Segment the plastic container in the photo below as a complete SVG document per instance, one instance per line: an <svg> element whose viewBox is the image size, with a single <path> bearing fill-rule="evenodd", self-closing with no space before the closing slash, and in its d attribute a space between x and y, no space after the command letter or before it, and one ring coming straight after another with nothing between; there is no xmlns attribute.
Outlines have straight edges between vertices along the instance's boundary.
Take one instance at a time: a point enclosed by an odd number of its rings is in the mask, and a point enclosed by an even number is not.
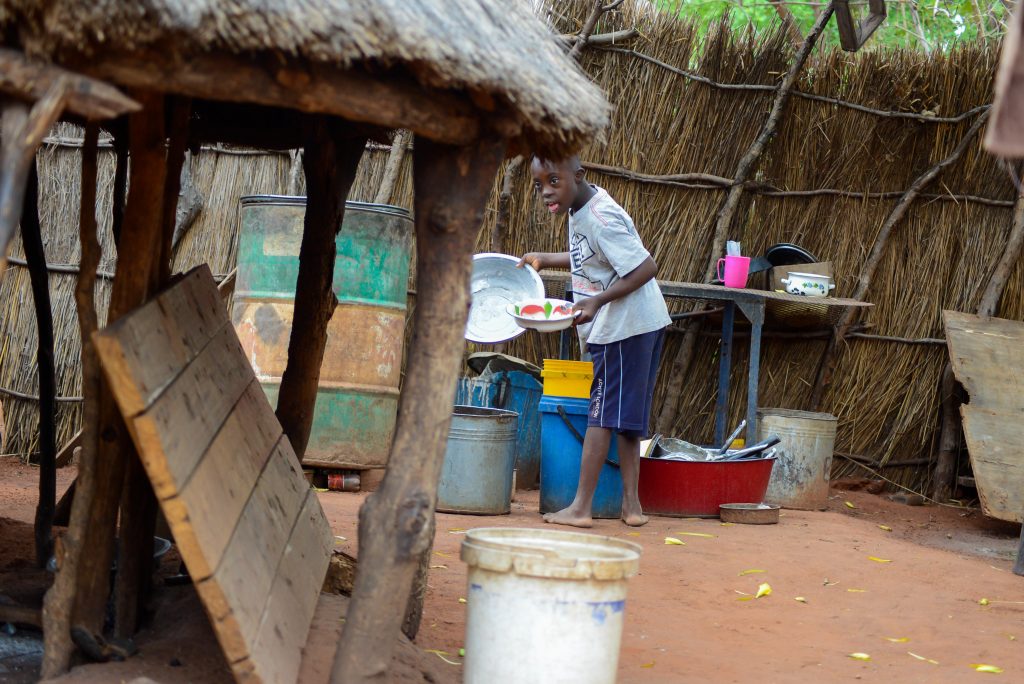
<svg viewBox="0 0 1024 684"><path fill-rule="evenodd" d="M544 529L484 528L469 531L461 546L461 559L468 564L467 620L463 680L466 684L610 684L616 681L628 579L638 572L641 547L625 540L587 534Z"/></svg>
<svg viewBox="0 0 1024 684"><path fill-rule="evenodd" d="M638 490L641 505L645 513L667 516L719 517L721 504L745 502L760 503L764 497L776 458L717 462L664 460L659 458L641 457L640 462L640 474Z"/></svg>
<svg viewBox="0 0 1024 684"><path fill-rule="evenodd" d="M539 483L541 454L541 427L538 407L541 397L542 387L540 382L528 373L520 371L499 371L487 377L460 378L456 394L456 404L489 407L515 411L519 416L516 440L517 489L536 489Z"/></svg>
<svg viewBox="0 0 1024 684"><path fill-rule="evenodd" d="M438 490L437 510L442 512L482 514L506 514L510 512L513 473L515 462L515 445L518 418L515 412L498 409L469 406L455 406L449 431L447 445Z"/></svg>
<svg viewBox="0 0 1024 684"><path fill-rule="evenodd" d="M543 384L543 394L550 396L581 398L589 399L593 374L593 363L588 361L570 361L551 359L544 359L542 372Z"/></svg>
<svg viewBox="0 0 1024 684"><path fill-rule="evenodd" d="M781 439L777 453L777 464L773 470L763 502L777 504L785 508L805 510L824 510L827 506L829 482L837 424L837 419L834 415L785 409L758 409L759 440L770 434L777 434Z"/></svg>
<svg viewBox="0 0 1024 684"><path fill-rule="evenodd" d="M582 443L573 430L581 437L586 433L589 399L543 396L539 405L541 420L541 464L540 513L558 511L570 505L575 497L580 471L580 463L582 455ZM601 471L592 504L592 516L596 518L617 518L621 517L622 483L619 468L606 462ZM612 439L608 459L617 464L618 460L616 439ZM560 407L566 416L559 412Z"/></svg>

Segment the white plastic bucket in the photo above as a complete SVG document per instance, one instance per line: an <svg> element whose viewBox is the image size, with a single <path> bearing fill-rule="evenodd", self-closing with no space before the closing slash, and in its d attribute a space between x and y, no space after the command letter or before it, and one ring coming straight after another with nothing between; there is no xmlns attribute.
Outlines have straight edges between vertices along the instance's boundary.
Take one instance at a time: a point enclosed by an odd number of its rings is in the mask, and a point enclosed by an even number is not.
<svg viewBox="0 0 1024 684"><path fill-rule="evenodd" d="M837 424L836 416L825 413L818 413L786 409L766 409L758 409L758 422L759 440L770 434L777 434L781 440L764 501L787 508L805 510L821 510L826 509L830 475Z"/></svg>
<svg viewBox="0 0 1024 684"><path fill-rule="evenodd" d="M627 579L638 572L641 547L631 542L603 536L543 529L483 528L468 531L461 548L461 559L468 564L467 624L463 681L467 684L598 684L615 682L623 624Z"/></svg>

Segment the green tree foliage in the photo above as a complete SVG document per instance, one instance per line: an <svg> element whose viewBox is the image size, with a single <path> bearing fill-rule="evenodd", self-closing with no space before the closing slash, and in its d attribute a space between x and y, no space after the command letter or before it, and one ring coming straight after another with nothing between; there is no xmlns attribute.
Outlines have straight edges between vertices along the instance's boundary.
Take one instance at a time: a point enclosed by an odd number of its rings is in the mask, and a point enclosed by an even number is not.
<svg viewBox="0 0 1024 684"><path fill-rule="evenodd" d="M934 51L947 51L966 41L998 41L1004 33L1009 16L1010 0L886 0L888 17L862 49L899 48L919 49L927 53ZM776 5L766 0L655 0L655 4L663 11L678 13L681 17L697 19L703 30L726 15L733 28L765 31L774 28L780 20ZM793 0L782 3L793 17L802 34L806 33L814 23L816 15L827 3L821 0ZM849 4L855 21L867 15L867 0L852 0ZM824 44L837 46L839 42L834 20L832 19L823 38Z"/></svg>

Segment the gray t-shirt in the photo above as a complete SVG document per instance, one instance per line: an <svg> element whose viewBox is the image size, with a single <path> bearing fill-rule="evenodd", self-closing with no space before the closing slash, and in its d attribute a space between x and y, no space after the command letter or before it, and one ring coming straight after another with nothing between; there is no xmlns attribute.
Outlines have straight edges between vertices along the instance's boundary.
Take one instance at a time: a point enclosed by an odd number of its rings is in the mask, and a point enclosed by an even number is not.
<svg viewBox="0 0 1024 684"><path fill-rule="evenodd" d="M597 193L577 212L571 213L568 220L569 244L574 300L579 301L602 292L635 269L650 256L642 243L631 218L603 189L593 186ZM656 280L652 279L636 290L601 307L593 321L577 327L583 349L587 343L606 344L663 328L671 323L664 299Z"/></svg>

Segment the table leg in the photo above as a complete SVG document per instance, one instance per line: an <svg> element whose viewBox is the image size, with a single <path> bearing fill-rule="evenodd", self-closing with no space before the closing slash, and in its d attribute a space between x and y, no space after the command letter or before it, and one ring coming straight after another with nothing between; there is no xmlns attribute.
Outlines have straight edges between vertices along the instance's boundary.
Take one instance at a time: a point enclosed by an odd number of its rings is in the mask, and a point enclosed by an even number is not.
<svg viewBox="0 0 1024 684"><path fill-rule="evenodd" d="M752 325L750 344L748 378L746 444L751 445L757 441L757 416L761 337L764 320L765 302L761 301L740 304L741 309Z"/></svg>
<svg viewBox="0 0 1024 684"><path fill-rule="evenodd" d="M726 434L726 422L728 410L729 380L731 368L731 361L735 312L735 303L727 300L724 304L720 353L720 362L718 382L718 391L715 409L714 446L721 446Z"/></svg>

